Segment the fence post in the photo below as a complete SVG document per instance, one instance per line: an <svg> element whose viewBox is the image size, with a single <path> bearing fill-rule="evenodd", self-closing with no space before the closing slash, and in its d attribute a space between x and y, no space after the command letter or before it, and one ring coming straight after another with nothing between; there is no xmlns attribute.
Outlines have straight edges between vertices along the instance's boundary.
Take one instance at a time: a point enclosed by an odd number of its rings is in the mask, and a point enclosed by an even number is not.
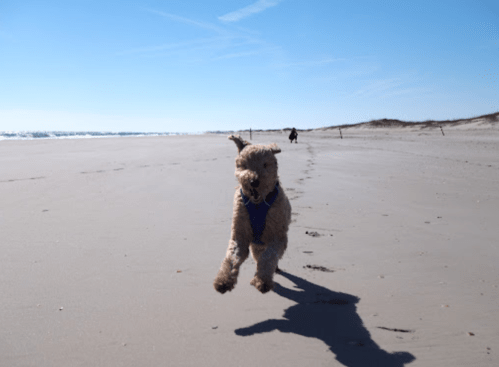
<svg viewBox="0 0 499 367"><path fill-rule="evenodd" d="M339 128L340 135L341 139L343 138L342 135L341 128Z"/></svg>
<svg viewBox="0 0 499 367"><path fill-rule="evenodd" d="M445 136L445 134L444 134L442 126L440 126L441 131L443 136Z"/></svg>
<svg viewBox="0 0 499 367"><path fill-rule="evenodd" d="M250 140L252 140L252 131L250 127Z"/></svg>

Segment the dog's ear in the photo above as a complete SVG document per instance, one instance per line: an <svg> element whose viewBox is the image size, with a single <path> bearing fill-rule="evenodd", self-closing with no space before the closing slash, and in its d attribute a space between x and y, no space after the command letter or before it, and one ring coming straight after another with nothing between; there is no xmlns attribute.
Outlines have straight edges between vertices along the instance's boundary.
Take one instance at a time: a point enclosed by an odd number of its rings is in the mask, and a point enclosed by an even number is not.
<svg viewBox="0 0 499 367"><path fill-rule="evenodd" d="M238 151L239 153L247 146L252 144L244 140L239 136L241 135L231 135L227 137L229 138L227 139L234 141L238 148Z"/></svg>
<svg viewBox="0 0 499 367"><path fill-rule="evenodd" d="M271 150L274 155L281 152L281 150L276 143L273 143L268 146L270 150Z"/></svg>

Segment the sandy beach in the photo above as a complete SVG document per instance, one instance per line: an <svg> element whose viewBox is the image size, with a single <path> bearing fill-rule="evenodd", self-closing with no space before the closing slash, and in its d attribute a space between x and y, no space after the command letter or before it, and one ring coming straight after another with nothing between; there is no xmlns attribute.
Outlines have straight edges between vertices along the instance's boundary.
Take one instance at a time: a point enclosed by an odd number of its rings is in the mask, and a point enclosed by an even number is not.
<svg viewBox="0 0 499 367"><path fill-rule="evenodd" d="M252 258L244 262L236 289L222 296L211 286L229 241L235 180L233 162L238 150L225 134L131 138L0 141L0 290L2 297L0 316L0 366L367 366L499 366L499 125L477 122L453 127L435 128L377 128L355 127L343 129L341 140L337 129L299 132L298 144L290 144L286 132L253 133L252 144L277 142L283 152L278 155L280 180L290 199L293 210L288 249L280 263L284 273L275 277L276 289L264 295L248 284L256 270Z"/></svg>

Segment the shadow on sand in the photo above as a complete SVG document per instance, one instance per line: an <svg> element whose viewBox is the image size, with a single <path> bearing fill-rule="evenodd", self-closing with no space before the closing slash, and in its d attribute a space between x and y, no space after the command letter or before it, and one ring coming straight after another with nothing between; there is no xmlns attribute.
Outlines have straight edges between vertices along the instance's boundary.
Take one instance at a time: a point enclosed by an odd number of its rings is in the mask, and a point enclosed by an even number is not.
<svg viewBox="0 0 499 367"><path fill-rule="evenodd" d="M263 333L275 330L319 339L328 345L338 361L347 367L372 367L376 366L391 367L402 367L406 364L412 362L415 358L412 354L405 352L389 353L383 350L372 340L368 331L356 311L356 303L360 301L358 297L344 293L335 292L288 273L281 271L280 275L292 281L299 290L285 288L276 282L274 292L297 303L285 310L284 319L270 319L245 328L234 330L238 336L248 336L258 333Z"/></svg>

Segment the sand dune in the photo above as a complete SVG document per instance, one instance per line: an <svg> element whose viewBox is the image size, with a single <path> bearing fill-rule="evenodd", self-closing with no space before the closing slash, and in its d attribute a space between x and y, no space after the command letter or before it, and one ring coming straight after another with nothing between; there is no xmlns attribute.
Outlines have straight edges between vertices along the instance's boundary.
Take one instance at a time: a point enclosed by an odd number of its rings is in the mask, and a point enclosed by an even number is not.
<svg viewBox="0 0 499 367"><path fill-rule="evenodd" d="M280 265L285 273L276 276L276 290L264 296L249 285L255 266L249 258L243 266L236 289L225 295L216 294L212 284L229 239L234 186L234 144L221 135L0 142L0 194L1 198L0 287L3 302L0 314L0 366L326 366L498 366L499 322L499 226L499 132L496 123L477 121L444 127L445 137L438 127L353 127L343 130L343 140L335 129L299 132L298 144L290 144L285 133L254 132L252 143L278 142L283 152L278 156L281 181L294 207L288 249Z"/></svg>

